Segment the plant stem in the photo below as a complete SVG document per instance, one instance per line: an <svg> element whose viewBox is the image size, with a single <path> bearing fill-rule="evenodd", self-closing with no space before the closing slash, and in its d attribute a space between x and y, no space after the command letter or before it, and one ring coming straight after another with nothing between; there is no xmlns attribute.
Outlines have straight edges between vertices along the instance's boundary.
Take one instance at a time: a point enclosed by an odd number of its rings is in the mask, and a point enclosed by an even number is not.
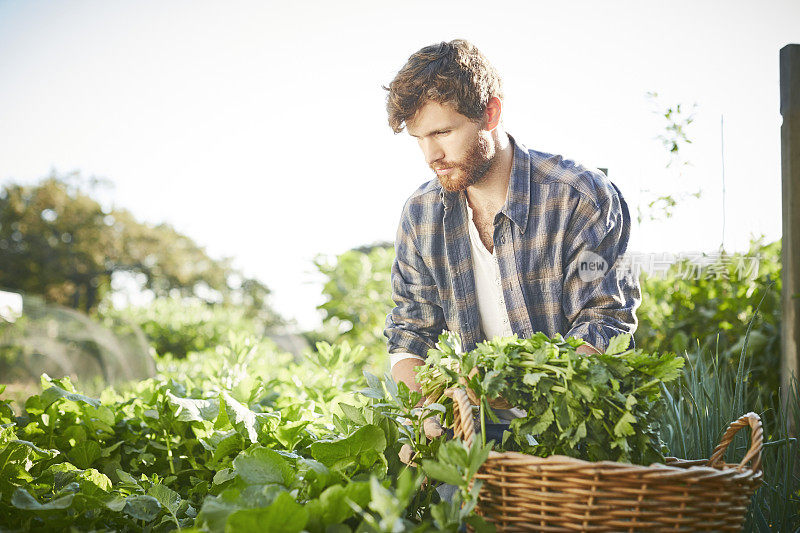
<svg viewBox="0 0 800 533"><path fill-rule="evenodd" d="M607 398L604 398L604 401L610 405L614 407L619 411L624 413L625 411L617 405L611 400Z"/></svg>
<svg viewBox="0 0 800 533"><path fill-rule="evenodd" d="M485 406L486 400L483 398L481 398L480 411L481 426L481 430L482 442L485 447L486 444L486 435L485 412Z"/></svg>
<svg viewBox="0 0 800 533"><path fill-rule="evenodd" d="M165 440L167 449L167 453L169 460L169 465L171 474L174 475L175 471L173 459L173 456L168 433L167 433L165 429ZM180 530L180 526L179 527Z"/></svg>
<svg viewBox="0 0 800 533"><path fill-rule="evenodd" d="M630 394L635 394L639 392L644 389L652 387L652 386L657 384L661 381L657 379L654 379L634 389Z"/></svg>

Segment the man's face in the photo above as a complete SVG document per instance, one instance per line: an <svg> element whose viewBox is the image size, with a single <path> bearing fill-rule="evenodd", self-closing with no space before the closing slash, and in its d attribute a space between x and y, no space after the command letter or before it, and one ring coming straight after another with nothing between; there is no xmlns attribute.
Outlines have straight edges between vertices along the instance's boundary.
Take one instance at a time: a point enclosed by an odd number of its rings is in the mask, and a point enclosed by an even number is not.
<svg viewBox="0 0 800 533"><path fill-rule="evenodd" d="M485 176L491 166L495 151L489 132L484 130L477 124L455 110L451 106L429 101L407 123L407 132L417 139L428 165L434 170L443 188L448 191L461 191L480 182Z"/></svg>

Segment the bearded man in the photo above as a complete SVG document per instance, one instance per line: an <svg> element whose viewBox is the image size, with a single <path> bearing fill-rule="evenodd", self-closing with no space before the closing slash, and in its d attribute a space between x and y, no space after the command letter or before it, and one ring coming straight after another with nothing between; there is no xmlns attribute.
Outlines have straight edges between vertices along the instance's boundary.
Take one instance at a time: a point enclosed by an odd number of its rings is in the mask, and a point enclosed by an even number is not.
<svg viewBox="0 0 800 533"><path fill-rule="evenodd" d="M550 337L557 333L582 339L587 343L577 350L585 354L606 349L611 336L636 331L636 309L642 300L637 279L619 264L628 244L631 222L628 208L618 188L603 173L559 156L532 150L504 131L502 124L503 99L501 78L477 47L462 39L425 47L412 55L388 87L387 107L390 125L397 134L405 128L418 142L426 161L437 176L414 191L404 206L395 242L396 256L390 276L395 307L387 317L384 333L388 340L392 377L419 391L415 371L445 329L459 333L464 350L472 350L480 340L515 334L524 339L541 330ZM425 428L435 435L438 428Z"/></svg>

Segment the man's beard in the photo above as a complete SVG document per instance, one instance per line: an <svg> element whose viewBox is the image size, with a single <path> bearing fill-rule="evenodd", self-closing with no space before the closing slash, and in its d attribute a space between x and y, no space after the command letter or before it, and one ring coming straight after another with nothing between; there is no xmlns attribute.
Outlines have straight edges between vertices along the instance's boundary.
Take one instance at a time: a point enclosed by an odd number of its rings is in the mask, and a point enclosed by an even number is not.
<svg viewBox="0 0 800 533"><path fill-rule="evenodd" d="M461 162L441 162L430 168L452 168L451 173L444 175L436 175L444 190L451 192L459 192L482 181L493 164L494 151L488 138L478 134L476 143L472 145Z"/></svg>

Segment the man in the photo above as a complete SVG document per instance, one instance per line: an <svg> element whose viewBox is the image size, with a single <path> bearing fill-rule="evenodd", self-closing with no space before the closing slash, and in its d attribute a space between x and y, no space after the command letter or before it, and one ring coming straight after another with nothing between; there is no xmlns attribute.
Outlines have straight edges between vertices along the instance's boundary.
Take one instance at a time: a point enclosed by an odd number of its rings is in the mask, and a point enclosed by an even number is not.
<svg viewBox="0 0 800 533"><path fill-rule="evenodd" d="M630 232L630 214L619 190L602 173L558 156L529 150L502 128L503 93L499 75L477 48L463 39L428 46L413 54L388 87L387 108L391 127L397 134L405 128L416 139L436 178L422 185L404 204L395 245L396 256L391 275L393 298L397 305L387 317L385 330L394 378L419 391L415 370L444 329L460 333L464 350L470 350L483 339L515 334L526 339L537 331L581 338L588 343L577 350L585 354L605 349L612 336L636 331L635 311L641 301L638 282L617 263L626 250Z"/></svg>

